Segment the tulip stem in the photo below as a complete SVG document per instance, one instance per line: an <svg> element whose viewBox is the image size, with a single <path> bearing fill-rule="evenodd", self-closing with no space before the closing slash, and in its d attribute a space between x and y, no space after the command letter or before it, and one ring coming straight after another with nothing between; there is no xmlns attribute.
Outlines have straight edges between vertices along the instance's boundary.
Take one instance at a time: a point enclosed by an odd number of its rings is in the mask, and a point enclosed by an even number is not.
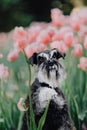
<svg viewBox="0 0 87 130"><path fill-rule="evenodd" d="M32 122L34 124L35 127L35 119L34 119L33 106L32 106L32 99L31 99L31 87L30 86L31 85L31 68L30 68L30 62L29 62L29 59L27 57L25 52L25 50L22 51L24 52L25 58L26 59L27 65L28 66L28 72L29 72L29 92L28 92L29 96L28 96L29 104L30 104L30 107L29 108L30 110L29 110L30 111L30 118L31 118L30 120L30 122ZM28 125L28 129L29 129L29 122L28 122L29 121L29 118L28 117L29 115L28 115L28 111L27 111L27 115L26 116L27 116L27 125ZM31 123L30 124L31 125ZM32 117L32 118L31 117Z"/></svg>

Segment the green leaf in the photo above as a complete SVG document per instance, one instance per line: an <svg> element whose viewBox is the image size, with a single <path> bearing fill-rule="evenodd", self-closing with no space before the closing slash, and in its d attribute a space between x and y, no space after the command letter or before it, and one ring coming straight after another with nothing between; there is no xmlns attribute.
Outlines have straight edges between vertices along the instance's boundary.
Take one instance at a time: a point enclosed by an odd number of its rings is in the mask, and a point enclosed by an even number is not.
<svg viewBox="0 0 87 130"><path fill-rule="evenodd" d="M75 97L73 99L74 106L72 107L74 107L75 119L74 117L75 127L76 125L79 130L80 126L80 122L78 118L79 110L78 104Z"/></svg>
<svg viewBox="0 0 87 130"><path fill-rule="evenodd" d="M49 106L49 103L51 102L49 102L46 108L44 113L40 119L39 122L37 130L42 130L43 126L45 122L48 110Z"/></svg>
<svg viewBox="0 0 87 130"><path fill-rule="evenodd" d="M78 117L82 122L86 116L87 112L87 111L85 111L83 112L79 114L78 113Z"/></svg>
<svg viewBox="0 0 87 130"><path fill-rule="evenodd" d="M31 98L30 101L30 130L36 130L36 126L34 114L32 105Z"/></svg>
<svg viewBox="0 0 87 130"><path fill-rule="evenodd" d="M78 115L79 111L78 105L76 100L77 99L73 98L74 104L75 105L76 115Z"/></svg>
<svg viewBox="0 0 87 130"><path fill-rule="evenodd" d="M20 112L20 114L18 126L17 130L21 130L22 122L23 117L24 113L22 112Z"/></svg>

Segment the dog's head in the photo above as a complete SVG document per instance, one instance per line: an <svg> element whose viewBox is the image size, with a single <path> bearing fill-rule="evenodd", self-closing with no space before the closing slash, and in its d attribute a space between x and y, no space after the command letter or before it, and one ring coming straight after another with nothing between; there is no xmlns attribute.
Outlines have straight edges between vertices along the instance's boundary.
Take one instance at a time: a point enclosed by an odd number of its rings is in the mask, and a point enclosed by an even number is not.
<svg viewBox="0 0 87 130"><path fill-rule="evenodd" d="M60 58L63 58L64 60L65 54L60 52L56 49L51 49L53 50L46 50L42 52L38 53L34 53L32 56L29 60L31 65L35 64L36 65L38 66L36 78L38 78L40 82L45 82L47 83L53 81L54 83L54 80L59 81L57 80L64 76L64 69L60 62L59 61Z"/></svg>

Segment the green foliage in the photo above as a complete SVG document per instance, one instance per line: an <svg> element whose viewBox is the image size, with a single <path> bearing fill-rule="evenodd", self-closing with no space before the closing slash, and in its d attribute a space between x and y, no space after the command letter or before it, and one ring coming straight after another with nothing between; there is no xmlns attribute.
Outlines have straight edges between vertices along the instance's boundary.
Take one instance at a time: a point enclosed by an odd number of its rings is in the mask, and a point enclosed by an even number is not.
<svg viewBox="0 0 87 130"><path fill-rule="evenodd" d="M4 55L5 53L4 57L0 62L3 63L9 67L9 71L10 75L9 79L6 81L0 81L0 130L12 130L12 128L17 129L15 130L20 130L21 128L23 115L24 113L19 111L17 107L17 103L20 97L24 97L25 98L29 91L29 85L26 84L26 82L29 78L28 77L28 68L24 57L21 53L18 59L18 60L13 63L9 63L6 59L7 52L3 52ZM67 76L66 80L63 82L62 87L63 90L66 96L68 103L70 116L72 120L73 124L76 128L78 130L82 130L82 125L83 121L86 125L87 123L87 72L85 72L77 68L78 61L79 60L72 57L71 56L69 51L64 61L65 67L66 68ZM31 119L30 126L30 130L41 130L44 124L46 117L49 104L48 105L44 113L39 122L38 128L35 123L34 115L32 107L32 103L30 101L30 110L31 116L30 114ZM84 55L86 55L86 52L84 52ZM33 79L33 74L32 77ZM4 51L3 49L2 51Z"/></svg>
<svg viewBox="0 0 87 130"><path fill-rule="evenodd" d="M2 62L8 66L10 67L9 71L11 74L10 79L9 77L8 82L3 82L3 80L0 80L0 111L0 129L2 130L6 129L7 130L13 130L11 129L21 130L22 123L23 119L24 112L20 112L17 107L17 103L20 97L25 97L26 99L26 95L30 94L29 95L30 99L30 125L27 119L27 124L29 129L30 130L42 130L43 125L44 125L48 109L49 105L49 102L48 104L43 115L42 116L39 122L38 126L36 126L34 116L32 105L31 98L31 91L29 85L26 86L25 84L25 80L28 80L28 76L30 76L30 67L27 63L28 67L26 65L25 67L26 63L25 61L28 59L25 60L24 56L21 54L16 62L12 63L7 62L4 58L2 61L0 62ZM15 89L10 87L14 87L15 83L17 85L16 88L18 90L12 90ZM28 114L26 111L26 116L28 120L29 119ZM7 92L9 92L8 95L7 94L6 96ZM28 75L28 71L29 71L29 75ZM12 98L11 96L12 93ZM12 86L9 86L10 85Z"/></svg>
<svg viewBox="0 0 87 130"><path fill-rule="evenodd" d="M58 8L57 7L61 9L62 9L65 14L69 14L73 7L73 6L70 1L64 0L64 2L59 0L55 1L57 0L41 0L43 1L39 0L35 1L36 0L28 0L30 1L26 0L0 0L0 32L4 31L4 32L6 31L7 32L12 29L16 26L25 26L23 27L29 26L29 24L33 21L49 21L50 19L49 15L50 13L51 8L56 8L54 7Z"/></svg>
<svg viewBox="0 0 87 130"><path fill-rule="evenodd" d="M82 130L81 126L84 121L86 125L87 119L87 97L86 99L87 95L86 97L87 93L87 73L83 71L78 69L77 67L78 61L79 60L72 57L72 60L69 53L66 58L65 64L67 73L67 78L65 82L64 81L63 89L66 95L69 106L69 109L71 117L73 124L76 128L78 130Z"/></svg>
<svg viewBox="0 0 87 130"><path fill-rule="evenodd" d="M49 102L46 108L44 113L39 121L39 122L37 130L42 130L44 124L46 119L47 111L48 113L49 103L51 102Z"/></svg>

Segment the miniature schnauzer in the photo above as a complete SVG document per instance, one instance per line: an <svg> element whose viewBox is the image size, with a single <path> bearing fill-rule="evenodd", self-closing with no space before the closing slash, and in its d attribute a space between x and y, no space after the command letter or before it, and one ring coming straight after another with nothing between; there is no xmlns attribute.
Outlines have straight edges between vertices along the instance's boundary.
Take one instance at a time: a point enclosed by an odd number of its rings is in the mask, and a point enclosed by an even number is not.
<svg viewBox="0 0 87 130"><path fill-rule="evenodd" d="M35 117L36 124L38 125L38 123L45 110L46 107L50 99L50 102L46 118L45 123L42 130L72 130L72 127L69 116L67 103L64 95L62 91L59 87L59 80L60 82L63 78L64 80L65 72L64 68L62 65L59 61L60 58L63 58L63 60L65 56L66 55L60 52L56 49L51 49L53 50L46 50L42 52L38 53L34 53L30 59L29 60L31 65L35 64L36 66L37 64L37 70L35 80L32 85L31 88L31 93L33 109ZM23 123L22 130L27 130L26 116L24 115L23 119ZM29 102L27 99L27 103L29 106Z"/></svg>

